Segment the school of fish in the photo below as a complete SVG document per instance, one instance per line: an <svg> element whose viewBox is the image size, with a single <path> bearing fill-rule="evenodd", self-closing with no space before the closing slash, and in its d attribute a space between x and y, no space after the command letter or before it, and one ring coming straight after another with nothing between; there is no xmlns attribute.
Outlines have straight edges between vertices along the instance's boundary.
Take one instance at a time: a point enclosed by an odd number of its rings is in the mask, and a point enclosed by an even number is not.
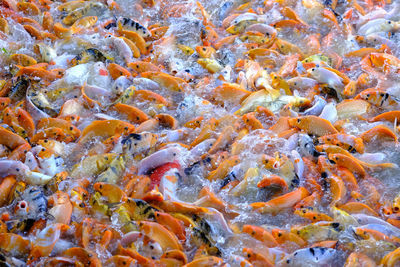
<svg viewBox="0 0 400 267"><path fill-rule="evenodd" d="M392 0L121 0L86 1L82 0L1 0L0 12L0 266L230 266L234 267L267 266L400 266L400 154L398 138L400 127L400 1Z"/></svg>

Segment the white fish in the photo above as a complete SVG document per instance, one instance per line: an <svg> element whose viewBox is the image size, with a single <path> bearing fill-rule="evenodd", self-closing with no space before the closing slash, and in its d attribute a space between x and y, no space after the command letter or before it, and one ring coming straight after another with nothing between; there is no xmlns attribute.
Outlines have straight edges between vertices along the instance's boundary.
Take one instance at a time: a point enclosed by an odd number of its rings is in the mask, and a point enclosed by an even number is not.
<svg viewBox="0 0 400 267"><path fill-rule="evenodd" d="M45 174L51 176L53 176L58 173L64 171L65 167L64 164L64 160L60 157L56 157L53 155L52 155L49 157L44 159L39 157L38 159L41 171Z"/></svg>
<svg viewBox="0 0 400 267"><path fill-rule="evenodd" d="M251 13L248 12L241 14L234 19L231 24L232 25L238 24L239 23L243 21L253 20L257 20L258 19L258 15L254 13Z"/></svg>
<svg viewBox="0 0 400 267"><path fill-rule="evenodd" d="M112 86L112 91L118 94L119 94L123 93L125 89L129 87L132 83L128 78L124 76L119 76L114 82Z"/></svg>
<svg viewBox="0 0 400 267"><path fill-rule="evenodd" d="M313 140L309 135L305 134L299 134L298 143L298 150L301 156L302 155L303 157L316 158L321 154L315 149L315 147L313 141Z"/></svg>
<svg viewBox="0 0 400 267"><path fill-rule="evenodd" d="M321 247L315 247L309 248L300 249L296 251L292 254L287 257L280 262L279 266L290 266L294 267L299 266L303 267L314 266L334 266L333 261L338 256L336 249Z"/></svg>
<svg viewBox="0 0 400 267"><path fill-rule="evenodd" d="M98 98L102 96L104 96L108 97L112 96L112 92L106 89L104 88L106 87L99 87L95 85L85 85L84 90L87 95L92 98Z"/></svg>
<svg viewBox="0 0 400 267"><path fill-rule="evenodd" d="M398 22L393 21L382 18L380 18L373 20L369 21L360 27L357 31L359 35L362 35L366 36L373 33L394 31L398 30L400 26Z"/></svg>
<svg viewBox="0 0 400 267"><path fill-rule="evenodd" d="M397 237L400 237L400 231L398 228L383 220L374 216L363 214L359 213L361 214L355 214L351 215L361 224L359 225L380 225L386 229L391 231L391 233Z"/></svg>
<svg viewBox="0 0 400 267"><path fill-rule="evenodd" d="M180 149L177 147L170 147L160 150L141 160L138 165L138 173L139 175L143 175L156 168L166 163L173 162L178 159L181 153Z"/></svg>
<svg viewBox="0 0 400 267"><path fill-rule="evenodd" d="M58 66L56 67L67 69L69 66L69 62L77 56L70 54L63 54L59 56L58 56L53 59L54 63L55 63L54 66Z"/></svg>
<svg viewBox="0 0 400 267"><path fill-rule="evenodd" d="M138 90L145 89L153 91L156 91L161 89L160 85L152 80L145 78L135 78L131 81Z"/></svg>
<svg viewBox="0 0 400 267"><path fill-rule="evenodd" d="M92 64L87 63L85 64L79 64L66 70L63 79L65 83L72 86L75 85L82 86L86 81L88 77L89 68L90 68Z"/></svg>
<svg viewBox="0 0 400 267"><path fill-rule="evenodd" d="M249 31L254 31L259 32L268 36L271 37L277 34L277 32L275 28L267 24L261 23L257 23L251 25L246 28L246 32Z"/></svg>
<svg viewBox="0 0 400 267"><path fill-rule="evenodd" d="M177 190L180 177L182 177L180 173L179 172L180 170L176 168L171 168L173 169L168 170L162 177L160 181L159 188L160 191L163 195L164 199L174 201L180 201L176 195Z"/></svg>
<svg viewBox="0 0 400 267"><path fill-rule="evenodd" d="M194 157L199 157L208 151L212 146L216 140L217 139L211 138L209 139L207 139L197 145L190 150L191 155Z"/></svg>
<svg viewBox="0 0 400 267"><path fill-rule="evenodd" d="M309 108L303 112L303 115L312 115L319 116L323 110L325 106L327 103L325 99L321 97L316 95L314 98L313 103L314 103L312 107Z"/></svg>
<svg viewBox="0 0 400 267"><path fill-rule="evenodd" d="M116 49L121 58L123 58L125 62L133 62L133 54L131 49L130 48L122 38L120 38L113 36L110 35L106 37L110 42Z"/></svg>
<svg viewBox="0 0 400 267"><path fill-rule="evenodd" d="M103 71L108 69L107 68L104 63L99 61L99 62L94 63L89 69L87 81L88 84L91 85L102 88L107 91L111 91L111 76L107 74L109 73Z"/></svg>
<svg viewBox="0 0 400 267"><path fill-rule="evenodd" d="M29 167L23 163L19 161L11 160L1 160L0 163L0 176L3 177L11 175L14 175L21 176L25 174L30 171Z"/></svg>
<svg viewBox="0 0 400 267"><path fill-rule="evenodd" d="M161 135L160 139L162 143L167 142L176 142L185 136L186 133L188 132L183 129L178 129L176 130L172 130L166 131L161 133Z"/></svg>
<svg viewBox="0 0 400 267"><path fill-rule="evenodd" d="M336 122L337 118L337 113L336 104L332 102L331 102L326 105L325 106L321 113L319 117L327 120L331 122L332 123Z"/></svg>
<svg viewBox="0 0 400 267"><path fill-rule="evenodd" d="M28 151L25 155L25 164L31 169L36 169L38 167L38 163L34 155L31 151Z"/></svg>
<svg viewBox="0 0 400 267"><path fill-rule="evenodd" d="M341 91L344 87L343 80L342 78L332 71L329 70L322 67L316 67L308 70L307 72L311 74L313 78L314 78L320 83L329 85L330 87L334 89L338 92L338 96L340 95Z"/></svg>
<svg viewBox="0 0 400 267"><path fill-rule="evenodd" d="M358 20L357 24L357 28L359 28L361 27L370 21L383 18L390 19L386 17L388 13L387 11L382 8L375 8L377 9L373 10L365 15L360 17Z"/></svg>
<svg viewBox="0 0 400 267"><path fill-rule="evenodd" d="M34 185L43 185L49 182L52 178L53 177L42 173L31 171L29 167L25 164L19 161L11 160L1 160L0 163L0 176L4 177L10 175L15 175L29 184Z"/></svg>
<svg viewBox="0 0 400 267"><path fill-rule="evenodd" d="M299 135L300 134L296 133L292 135L288 138L286 143L285 144L285 148L290 151L296 149L298 145L299 139Z"/></svg>
<svg viewBox="0 0 400 267"><path fill-rule="evenodd" d="M45 174L33 171L29 171L24 175L23 180L25 180L28 184L35 185L44 185L48 183L53 177Z"/></svg>
<svg viewBox="0 0 400 267"><path fill-rule="evenodd" d="M290 88L295 89L302 91L302 90L306 90L313 87L317 85L318 83L315 79L304 77L296 77L288 80L287 81L290 87Z"/></svg>
<svg viewBox="0 0 400 267"><path fill-rule="evenodd" d="M206 218L208 222L216 222L213 224L216 224L214 228L218 228L218 229L222 230L224 236L229 236L233 235L233 233L222 213L215 209L210 207L207 207L208 212L204 213L204 218Z"/></svg>

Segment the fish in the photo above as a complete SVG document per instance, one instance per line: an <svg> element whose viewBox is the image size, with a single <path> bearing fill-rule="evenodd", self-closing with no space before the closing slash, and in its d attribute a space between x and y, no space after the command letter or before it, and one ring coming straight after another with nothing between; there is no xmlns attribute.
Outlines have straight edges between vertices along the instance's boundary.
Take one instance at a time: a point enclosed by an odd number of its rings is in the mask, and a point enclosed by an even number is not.
<svg viewBox="0 0 400 267"><path fill-rule="evenodd" d="M298 139L299 147L298 145L299 153L304 157L308 157L314 159L316 159L322 154L316 150L313 139L308 135L304 134L300 134Z"/></svg>
<svg viewBox="0 0 400 267"><path fill-rule="evenodd" d="M384 91L374 90L370 89L366 89L358 94L355 98L358 99L363 99L372 104L378 107L381 107L387 109L395 109L399 106L400 100L396 97Z"/></svg>
<svg viewBox="0 0 400 267"><path fill-rule="evenodd" d="M374 33L381 32L397 31L399 28L398 22L393 21L382 18L380 18L373 20L369 21L360 27L357 32L358 34L367 36Z"/></svg>
<svg viewBox="0 0 400 267"><path fill-rule="evenodd" d="M138 174L141 175L145 174L159 166L165 163L172 162L176 160L180 154L181 153L179 148L175 147L169 147L154 153L140 161L138 167Z"/></svg>
<svg viewBox="0 0 400 267"><path fill-rule="evenodd" d="M291 255L284 259L281 263L284 266L317 266L315 265L321 266L328 265L332 264L337 256L337 252L335 249L322 247L314 247L308 248L298 250Z"/></svg>
<svg viewBox="0 0 400 267"><path fill-rule="evenodd" d="M315 67L310 69L307 72L319 82L323 84L327 84L329 87L333 88L336 92L339 98L341 94L344 87L343 79L335 73L325 68L321 67Z"/></svg>
<svg viewBox="0 0 400 267"><path fill-rule="evenodd" d="M305 77L293 77L295 78L288 79L287 82L291 88L299 90L304 90L316 86L318 83L319 82L314 79Z"/></svg>
<svg viewBox="0 0 400 267"><path fill-rule="evenodd" d="M77 21L79 19L83 17L91 11L95 9L102 9L106 6L104 4L97 2L86 2L88 3L83 3L81 7L79 4L77 8L72 8L72 4L67 10L70 8L73 10L70 10L66 16L62 19L62 22L66 25L71 25Z"/></svg>
<svg viewBox="0 0 400 267"><path fill-rule="evenodd" d="M327 102L322 98L318 96L314 96L314 98L313 102L314 102L313 106L305 110L302 114L305 115L312 115L319 116L322 112L327 104Z"/></svg>
<svg viewBox="0 0 400 267"><path fill-rule="evenodd" d="M28 87L31 81L23 76L22 76L18 78L17 78L15 82L12 85L9 95L10 99L15 100L21 100L26 94Z"/></svg>
<svg viewBox="0 0 400 267"><path fill-rule="evenodd" d="M150 149L156 145L159 137L154 134L145 132L140 134L133 133L123 138L121 141L122 146L125 153L129 153L133 155L145 152Z"/></svg>
<svg viewBox="0 0 400 267"><path fill-rule="evenodd" d="M42 0L23 2L3 0L0 17L0 266L45 266L68 265L85 266L226 266L396 266L400 258L400 200L397 167L400 92L398 86L400 67L398 39L400 20L398 1L277 0L253 1L230 0L216 1L162 1L146 0L128 4L111 0L102 2L74 0L70 2Z"/></svg>
<svg viewBox="0 0 400 267"><path fill-rule="evenodd" d="M151 35L150 31L145 27L138 22L130 18L124 17L117 20L117 22L118 28L122 29L131 30L137 33L143 37L146 38L150 37Z"/></svg>
<svg viewBox="0 0 400 267"><path fill-rule="evenodd" d="M72 61L71 59L71 64L74 66L80 64L87 63L87 62L92 60L95 61L100 61L105 62L110 59L99 50L95 48L89 48L79 53Z"/></svg>
<svg viewBox="0 0 400 267"><path fill-rule="evenodd" d="M44 194L44 193L40 188L36 187L29 187L24 190L20 196L23 200L27 202L29 209L27 213L24 217L30 219L35 218L39 218L42 216L44 216L47 211L48 199Z"/></svg>

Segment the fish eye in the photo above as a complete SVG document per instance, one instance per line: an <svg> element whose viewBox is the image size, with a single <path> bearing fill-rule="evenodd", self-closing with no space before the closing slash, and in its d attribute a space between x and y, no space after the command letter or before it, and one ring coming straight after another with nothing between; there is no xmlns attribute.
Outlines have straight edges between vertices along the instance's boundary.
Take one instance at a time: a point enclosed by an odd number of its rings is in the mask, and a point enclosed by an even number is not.
<svg viewBox="0 0 400 267"><path fill-rule="evenodd" d="M315 71L315 68L312 68L311 71Z"/></svg>
<svg viewBox="0 0 400 267"><path fill-rule="evenodd" d="M391 21L388 21L388 24L391 24Z"/></svg>

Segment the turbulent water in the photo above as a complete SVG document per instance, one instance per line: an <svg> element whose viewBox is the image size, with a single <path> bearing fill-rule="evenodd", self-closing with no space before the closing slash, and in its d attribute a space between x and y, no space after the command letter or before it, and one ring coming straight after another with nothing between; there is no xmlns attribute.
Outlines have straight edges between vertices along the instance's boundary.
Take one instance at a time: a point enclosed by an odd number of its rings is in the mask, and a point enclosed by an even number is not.
<svg viewBox="0 0 400 267"><path fill-rule="evenodd" d="M399 55L400 3L388 0L364 1L271 0L259 1L165 1L154 0L132 1L121 0L60 2L44 0L25 2L3 0L0 9L0 64L2 69L0 84L0 196L0 262L6 266L350 266L395 266L400 264L400 218L398 122L400 118Z"/></svg>

